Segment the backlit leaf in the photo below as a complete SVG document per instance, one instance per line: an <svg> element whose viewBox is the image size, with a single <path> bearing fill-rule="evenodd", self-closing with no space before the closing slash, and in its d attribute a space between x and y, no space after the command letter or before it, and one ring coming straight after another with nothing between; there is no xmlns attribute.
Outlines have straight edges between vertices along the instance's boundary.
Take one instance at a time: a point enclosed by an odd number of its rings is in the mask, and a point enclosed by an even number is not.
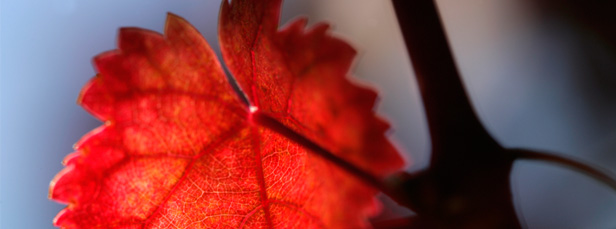
<svg viewBox="0 0 616 229"><path fill-rule="evenodd" d="M85 136L75 146L76 151L65 159L66 168L52 180L50 195L52 199L69 204L55 219L56 226L85 228L100 227L150 228L275 227L317 227L339 228L367 227L366 218L378 213L378 205L373 198L376 191L336 166L252 119L254 112L260 112L277 120L288 128L306 137L342 158L379 177L389 174L402 166L401 158L383 134L389 127L372 112L376 92L352 84L345 78L356 52L343 41L329 35L325 23L306 28L306 19L299 19L278 31L280 1L233 0L231 4L224 0L221 8L219 36L225 62L252 105L245 105L232 89L215 55L201 35L182 18L169 14L163 35L139 28L122 28L119 33L118 49L101 54L93 60L99 74L84 87L78 103L105 123Z"/></svg>

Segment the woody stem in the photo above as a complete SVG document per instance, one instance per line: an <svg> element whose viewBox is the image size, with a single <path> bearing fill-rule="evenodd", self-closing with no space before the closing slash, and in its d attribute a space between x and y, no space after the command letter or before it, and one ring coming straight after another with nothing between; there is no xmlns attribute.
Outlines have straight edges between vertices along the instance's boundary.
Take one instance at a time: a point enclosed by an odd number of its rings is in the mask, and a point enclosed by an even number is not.
<svg viewBox="0 0 616 229"><path fill-rule="evenodd" d="M516 159L537 160L539 161L553 163L559 165L565 166L576 170L590 177L591 177L604 184L616 191L616 179L612 178L614 177L607 172L581 162L579 159L574 159L563 156L523 149L512 149L508 151L510 151Z"/></svg>

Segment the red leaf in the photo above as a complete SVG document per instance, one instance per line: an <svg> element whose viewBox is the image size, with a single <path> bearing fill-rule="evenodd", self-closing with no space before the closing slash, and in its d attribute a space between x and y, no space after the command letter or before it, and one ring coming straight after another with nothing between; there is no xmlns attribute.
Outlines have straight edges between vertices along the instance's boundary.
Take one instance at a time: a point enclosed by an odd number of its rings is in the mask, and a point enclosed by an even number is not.
<svg viewBox="0 0 616 229"><path fill-rule="evenodd" d="M339 168L276 132L252 120L252 110L240 101L230 86L216 57L198 31L181 18L170 14L167 19L164 36L151 31L133 28L120 29L118 49L98 55L94 61L99 74L83 90L79 100L81 105L106 124L86 135L76 145L76 151L65 159L66 168L51 182L50 197L70 205L55 218L55 225L63 227L176 227L180 228L213 227L366 227L366 217L377 214L378 206L373 198L376 191ZM377 118L372 111L376 95L373 91L353 85L345 78L355 53L348 44L327 34L327 25L320 24L305 30L305 19L296 20L285 29L277 31L280 1L233 0L231 5L223 1L220 19L220 39L225 61L255 108L346 160L380 177L390 173L402 166L402 159L383 135L389 126Z"/></svg>

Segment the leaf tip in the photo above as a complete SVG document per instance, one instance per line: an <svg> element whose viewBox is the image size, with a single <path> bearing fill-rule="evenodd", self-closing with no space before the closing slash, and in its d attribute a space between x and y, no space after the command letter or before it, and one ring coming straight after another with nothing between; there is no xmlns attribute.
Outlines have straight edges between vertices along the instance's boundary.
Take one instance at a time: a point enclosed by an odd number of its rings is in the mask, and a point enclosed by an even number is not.
<svg viewBox="0 0 616 229"><path fill-rule="evenodd" d="M166 22L168 23L171 22L186 21L183 18L178 15L171 12L167 12Z"/></svg>
<svg viewBox="0 0 616 229"><path fill-rule="evenodd" d="M77 98L76 103L78 105L83 106L84 102L84 99L88 91L87 89L91 87L92 84L94 84L94 80L95 81L100 79L100 74L96 74L90 81L86 83L86 84L80 92Z"/></svg>
<svg viewBox="0 0 616 229"><path fill-rule="evenodd" d="M167 16L165 23L164 30L164 34L169 34L171 31L176 30L179 28L191 27L189 22L187 21L183 18L173 13L169 12L168 11Z"/></svg>
<svg viewBox="0 0 616 229"><path fill-rule="evenodd" d="M63 196L62 193L61 186L57 186L58 183L61 183L65 176L74 170L75 166L73 165L68 165L57 174L55 176L51 181L49 187L48 194L48 198L55 201L65 204L69 203L68 202L66 196Z"/></svg>
<svg viewBox="0 0 616 229"><path fill-rule="evenodd" d="M63 209L54 217L53 222L52 220L54 226L65 228L66 227L62 227L64 223L68 210L69 211L66 207L65 209Z"/></svg>

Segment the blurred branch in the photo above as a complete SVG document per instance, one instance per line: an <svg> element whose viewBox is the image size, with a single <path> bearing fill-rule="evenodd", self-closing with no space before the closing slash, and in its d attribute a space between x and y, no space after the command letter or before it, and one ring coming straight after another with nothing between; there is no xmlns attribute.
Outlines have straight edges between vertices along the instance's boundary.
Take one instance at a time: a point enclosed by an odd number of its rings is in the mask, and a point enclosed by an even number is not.
<svg viewBox="0 0 616 229"><path fill-rule="evenodd" d="M584 174L595 179L611 188L616 192L616 180L613 175L611 175L606 172L599 169L593 167L585 163L581 163L579 159L574 159L563 156L523 149L512 149L508 150L513 154L515 158L520 159L536 160L540 161L553 163L571 168L583 173Z"/></svg>
<svg viewBox="0 0 616 229"><path fill-rule="evenodd" d="M460 146L475 145L497 144L486 131L476 115L463 86L460 75L453 58L435 3L431 0L392 0L404 38L411 63L415 72L427 118L432 146L432 155L431 164L437 164L441 160L450 160L444 157L455 157L460 155L439 153L452 148L459 148Z"/></svg>

